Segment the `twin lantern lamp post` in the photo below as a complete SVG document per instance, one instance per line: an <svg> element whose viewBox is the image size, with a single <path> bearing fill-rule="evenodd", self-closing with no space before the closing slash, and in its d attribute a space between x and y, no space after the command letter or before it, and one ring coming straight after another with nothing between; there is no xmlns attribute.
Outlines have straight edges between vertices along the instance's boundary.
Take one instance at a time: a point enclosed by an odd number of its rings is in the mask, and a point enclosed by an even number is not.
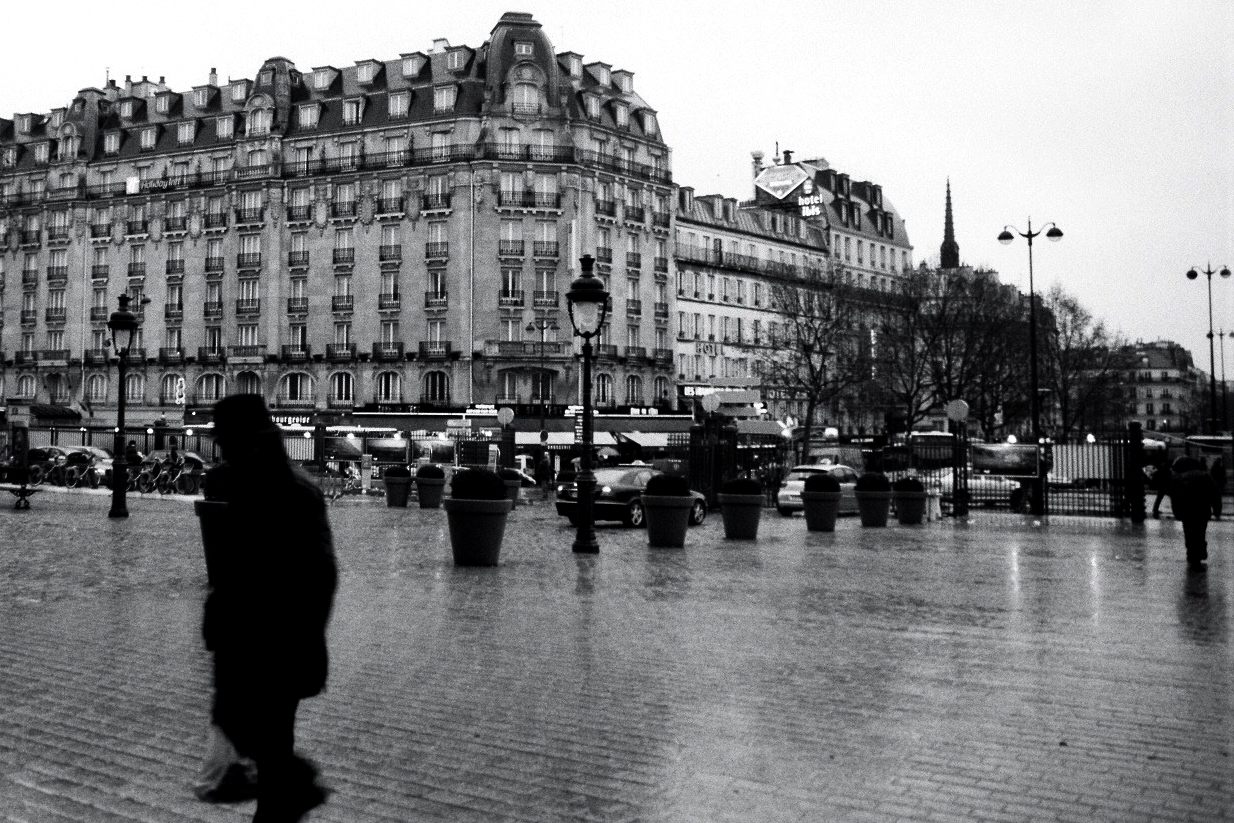
<svg viewBox="0 0 1234 823"><path fill-rule="evenodd" d="M129 517L126 495L128 483L128 469L124 444L127 390L126 379L127 364L134 336L138 328L138 319L136 314L129 310L130 296L122 293L118 298L119 310L110 315L107 326L111 333L111 344L118 358L117 417L113 452L114 456L112 476L112 502L108 516L114 518ZM147 298L142 300L143 305L151 301Z"/></svg>
<svg viewBox="0 0 1234 823"><path fill-rule="evenodd" d="M568 310L574 334L582 339L582 445L579 470L576 478L577 498L577 534L572 548L575 553L598 553L599 549L594 526L594 496L596 480L592 470L593 422L591 389L593 349L591 339L599 335L608 312L609 294L603 282L593 274L594 258L586 254L580 260L582 274L573 280L566 296Z"/></svg>
<svg viewBox="0 0 1234 823"><path fill-rule="evenodd" d="M1033 257L1032 253L1033 239L1044 232L1047 239L1056 242L1063 237L1063 232L1052 222L1045 224L1050 228L1033 231L1030 216L1026 232L1021 232L1013 226L1007 225L998 237L999 242L1005 245L1012 243L1014 239L1013 232L1027 240L1028 248L1030 299L1029 310L1030 403L1033 440L1039 447L1042 441L1040 425L1040 404L1038 366L1036 305L1033 277ZM1032 487L1031 500L1032 515L1040 515L1044 513L1044 506L1042 461L1038 459L1038 475Z"/></svg>
<svg viewBox="0 0 1234 823"><path fill-rule="evenodd" d="M1185 276L1190 280L1196 280L1201 273L1207 275L1208 285L1208 337L1210 352L1210 376L1209 387L1210 401L1209 434L1217 434L1219 429L1218 420L1216 394L1216 376L1214 352L1213 314L1212 307L1212 277L1217 271L1212 268L1210 263L1205 269L1191 268ZM1232 275L1229 267L1223 267L1218 274L1223 278L1228 278ZM1224 363L1224 347L1221 354Z"/></svg>

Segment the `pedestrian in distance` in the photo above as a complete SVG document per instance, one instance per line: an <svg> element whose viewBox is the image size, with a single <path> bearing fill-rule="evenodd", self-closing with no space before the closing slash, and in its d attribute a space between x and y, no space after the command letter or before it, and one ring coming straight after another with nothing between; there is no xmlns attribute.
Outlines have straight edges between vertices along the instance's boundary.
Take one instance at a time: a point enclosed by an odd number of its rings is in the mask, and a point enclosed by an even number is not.
<svg viewBox="0 0 1234 823"><path fill-rule="evenodd" d="M204 612L203 631L206 648L213 652L215 689L212 717L243 757L250 757L257 763L258 801L254 823L292 823L326 800L328 791L317 782L317 769L294 751L294 726L299 702L324 691L328 670L326 631L338 577L323 494L312 479L288 460L280 432L259 395L235 395L222 400L214 407L214 435L224 461L209 474L208 496L228 504L226 527L232 537L215 564Z"/></svg>
<svg viewBox="0 0 1234 823"><path fill-rule="evenodd" d="M1213 515L1213 519L1220 520L1222 505L1222 498L1227 479L1227 474L1221 457L1216 457L1213 461L1210 467L1210 474L1216 487L1216 495L1214 499Z"/></svg>
<svg viewBox="0 0 1234 823"><path fill-rule="evenodd" d="M1158 467L1152 478L1152 487L1156 494L1152 510L1152 516L1155 520L1160 518L1160 511L1162 500L1170 494L1172 483L1172 473L1171 466L1167 463Z"/></svg>
<svg viewBox="0 0 1234 823"><path fill-rule="evenodd" d="M550 459L546 451L536 463L534 478L542 493L542 500L548 500L550 487L552 483L552 471Z"/></svg>
<svg viewBox="0 0 1234 823"><path fill-rule="evenodd" d="M1214 505L1214 500L1219 492L1211 476L1197 459L1189 457L1177 458L1172 467L1173 476L1170 497L1175 518L1182 522L1188 564L1194 570L1203 569L1207 556L1206 530Z"/></svg>

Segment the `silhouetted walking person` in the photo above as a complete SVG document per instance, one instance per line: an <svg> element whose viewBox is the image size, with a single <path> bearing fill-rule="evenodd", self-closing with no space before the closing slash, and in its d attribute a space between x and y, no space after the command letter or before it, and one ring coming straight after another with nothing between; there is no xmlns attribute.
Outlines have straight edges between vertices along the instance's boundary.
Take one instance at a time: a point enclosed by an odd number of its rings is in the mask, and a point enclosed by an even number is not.
<svg viewBox="0 0 1234 823"><path fill-rule="evenodd" d="M1214 499L1219 493L1211 476L1195 458L1181 457L1176 459L1172 467L1173 474L1171 494L1171 504L1175 518L1182 522L1188 563L1194 569L1202 568L1207 557L1206 529L1214 506Z"/></svg>
<svg viewBox="0 0 1234 823"><path fill-rule="evenodd" d="M1227 478L1227 474L1221 457L1217 457L1213 461L1210 467L1210 474L1216 487L1216 494L1214 499L1213 514L1214 519L1220 520L1222 505L1222 498Z"/></svg>
<svg viewBox="0 0 1234 823"><path fill-rule="evenodd" d="M1160 519L1160 510L1163 499L1170 494L1172 483L1172 475L1170 463L1163 463L1154 472L1151 479L1151 487L1155 490L1156 494L1152 509L1152 518Z"/></svg>
<svg viewBox="0 0 1234 823"><path fill-rule="evenodd" d="M214 408L214 435L225 461L208 475L207 496L228 504L226 531L232 537L212 571L203 624L206 647L214 653L215 685L213 720L233 742L238 752L257 761L258 802L254 823L297 821L325 800L328 792L317 784L315 767L294 752L295 715L301 699L319 694L325 687L328 669L326 630L337 580L331 533L322 494L314 482L287 459L279 429L273 424L263 401L256 395L236 395L220 401Z"/></svg>

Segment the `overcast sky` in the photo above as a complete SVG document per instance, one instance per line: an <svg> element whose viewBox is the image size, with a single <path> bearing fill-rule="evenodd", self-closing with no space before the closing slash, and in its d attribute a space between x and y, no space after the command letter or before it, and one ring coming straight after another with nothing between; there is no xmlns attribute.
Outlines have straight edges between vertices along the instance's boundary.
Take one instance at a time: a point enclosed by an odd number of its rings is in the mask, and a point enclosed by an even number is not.
<svg viewBox="0 0 1234 823"><path fill-rule="evenodd" d="M635 88L657 112L673 157L674 180L704 193L751 198L750 150L791 149L799 159L821 156L855 179L875 180L905 219L917 260L937 261L942 232L945 180L952 182L957 237L964 262L997 268L1004 281L1028 290L1027 249L1022 239L1006 248L995 241L1004 224L1056 222L1066 234L1062 242L1034 244L1034 281L1041 292L1057 281L1130 339L1173 339L1191 349L1200 368L1208 369L1205 279L1186 281L1189 267L1234 263L1234 2L1198 2L890 2L814 0L750 3L627 0L623 2L390 2L376 5L318 1L177 3L131 0L115 10L71 0L52 5L14 3L5 8L6 46L0 50L0 113L43 112L68 103L78 89L131 75L163 76L176 91L204 83L212 66L225 78L254 77L264 58L281 54L303 70L431 48L433 38L479 47L505 10L532 12L558 51L571 50L634 72ZM1234 278L1213 282L1214 325L1234 330ZM1226 342L1227 376L1234 380L1234 342Z"/></svg>

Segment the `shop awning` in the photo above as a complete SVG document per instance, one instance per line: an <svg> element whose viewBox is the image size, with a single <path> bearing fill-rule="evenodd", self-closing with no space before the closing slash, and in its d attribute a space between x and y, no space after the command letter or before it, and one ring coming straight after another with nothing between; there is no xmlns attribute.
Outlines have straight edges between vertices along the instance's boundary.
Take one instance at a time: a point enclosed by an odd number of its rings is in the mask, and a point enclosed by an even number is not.
<svg viewBox="0 0 1234 823"><path fill-rule="evenodd" d="M668 444L668 434L665 432L619 432L618 437L629 441L642 448L651 449L660 449L667 448Z"/></svg>

